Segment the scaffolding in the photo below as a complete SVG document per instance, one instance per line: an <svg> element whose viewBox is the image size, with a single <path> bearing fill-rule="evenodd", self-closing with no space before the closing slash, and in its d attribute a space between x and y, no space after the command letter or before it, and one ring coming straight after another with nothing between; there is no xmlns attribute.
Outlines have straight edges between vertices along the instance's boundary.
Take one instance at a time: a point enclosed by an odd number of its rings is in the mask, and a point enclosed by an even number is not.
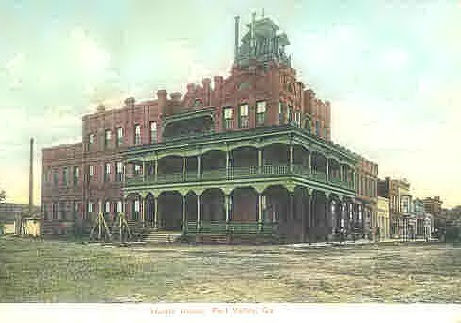
<svg viewBox="0 0 461 323"><path fill-rule="evenodd" d="M104 231L104 241L108 241L106 240L112 241L112 235L110 230L105 219L104 215L101 211L96 218L93 226L90 233L90 241L93 241L95 237L96 231L97 228L97 239L98 241L102 241L103 233Z"/></svg>
<svg viewBox="0 0 461 323"><path fill-rule="evenodd" d="M119 236L119 241L121 244L127 242L131 240L133 236L128 222L124 213L118 213L117 218L115 218L110 229L105 218L104 213L100 212L95 220L95 221L90 233L90 241L96 240L102 242L115 242L114 236L117 232Z"/></svg>

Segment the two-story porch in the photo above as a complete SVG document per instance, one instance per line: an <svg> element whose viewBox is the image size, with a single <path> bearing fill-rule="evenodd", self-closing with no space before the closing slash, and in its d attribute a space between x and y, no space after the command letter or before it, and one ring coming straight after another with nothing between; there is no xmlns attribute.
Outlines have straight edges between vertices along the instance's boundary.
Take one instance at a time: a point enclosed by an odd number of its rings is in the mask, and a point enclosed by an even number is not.
<svg viewBox="0 0 461 323"><path fill-rule="evenodd" d="M169 140L164 143L135 148L125 154L126 164L132 164L126 177L124 191L128 206L126 212L129 217L157 229L182 230L184 234L198 235L251 233L256 236L277 234L295 241L309 241L330 239L342 227L350 232L357 221L354 200L355 193L354 186L355 159L352 154L341 147L318 139L301 129L289 126L281 126L215 134L200 135L193 137Z"/></svg>

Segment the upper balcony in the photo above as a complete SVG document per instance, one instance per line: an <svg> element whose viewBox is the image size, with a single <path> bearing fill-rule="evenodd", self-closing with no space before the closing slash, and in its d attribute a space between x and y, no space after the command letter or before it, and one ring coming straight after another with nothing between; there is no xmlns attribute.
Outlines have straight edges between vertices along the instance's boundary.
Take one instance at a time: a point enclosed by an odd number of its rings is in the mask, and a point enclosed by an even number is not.
<svg viewBox="0 0 461 323"><path fill-rule="evenodd" d="M354 190L354 183L352 178L342 177L338 172L330 175L316 170L310 169L302 165L267 165L259 167L255 166L220 168L202 170L201 172L195 171L177 172L162 174L140 174L129 176L126 180L125 187L134 188L140 186L147 186L163 184L172 184L223 181L244 180L258 179L260 180L278 178L296 178L303 179L315 182L319 184L326 184L341 189L350 190Z"/></svg>
<svg viewBox="0 0 461 323"><path fill-rule="evenodd" d="M356 161L353 154L339 146L319 139L298 128L284 126L210 135L204 135L179 141L175 141L132 149L125 154L125 162L134 165L127 167L128 171L124 185L128 191L144 188L177 185L200 185L204 183L236 181L245 182L280 180L299 181L316 185L353 194L355 186L355 173Z"/></svg>

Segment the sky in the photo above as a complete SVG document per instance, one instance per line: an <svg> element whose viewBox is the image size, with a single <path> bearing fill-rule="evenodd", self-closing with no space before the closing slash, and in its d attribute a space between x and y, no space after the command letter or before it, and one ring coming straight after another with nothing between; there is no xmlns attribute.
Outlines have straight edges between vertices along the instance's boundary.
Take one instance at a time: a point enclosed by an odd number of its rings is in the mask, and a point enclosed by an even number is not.
<svg viewBox="0 0 461 323"><path fill-rule="evenodd" d="M34 201L40 204L41 148L59 144L74 143L81 140L81 116L94 110L97 104L104 103L110 108L118 108L126 97L134 96L137 101L154 97L158 89L184 92L187 82L200 82L202 78L217 75L228 76L233 57L234 16L241 16L241 35L253 11L271 18L288 34L291 44L286 50L293 55L293 65L301 81L314 90L319 98L330 101L332 106L332 140L378 163L380 177L406 178L410 182L412 194L417 197L440 195L446 208L461 204L461 146L456 142L461 136L461 45L461 1L391 0L330 0L238 1L194 0L189 1L109 0L47 0L25 1L1 0L0 6L0 185L7 193L7 201L21 203L28 202L28 172L29 138L35 137L35 160Z"/></svg>

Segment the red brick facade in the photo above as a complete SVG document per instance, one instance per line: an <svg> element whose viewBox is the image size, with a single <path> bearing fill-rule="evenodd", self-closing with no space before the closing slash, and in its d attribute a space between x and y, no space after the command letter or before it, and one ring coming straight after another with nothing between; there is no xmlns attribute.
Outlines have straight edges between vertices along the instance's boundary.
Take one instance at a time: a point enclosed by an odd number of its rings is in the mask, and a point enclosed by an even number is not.
<svg viewBox="0 0 461 323"><path fill-rule="evenodd" d="M295 70L285 64L281 64L275 60L262 64L256 61L250 61L250 66L244 67L234 64L229 77L215 76L213 80L206 78L199 84L188 84L184 95L177 93L171 93L169 99L166 90L158 90L155 99L138 103L132 98L127 99L123 107L116 109L106 109L100 106L95 113L82 117L82 143L73 145L48 148L43 150L42 208L45 215L45 223L53 219L52 210L57 208L62 217L55 214L53 222L57 223L74 219L85 219L88 211L99 212L99 202L105 209L106 203L110 203L110 213L115 213L122 198L122 175L117 173L117 163L121 162L121 152L131 146L162 142L163 117L190 110L214 107L214 131L219 132L283 124L294 122L300 127L307 128L315 135L330 142L330 103L317 98L312 90L306 89L303 83L297 80ZM68 180L67 185L62 184L62 177L67 166L69 177L73 179L74 166L79 168L77 185L73 186L73 181ZM248 105L248 120L244 117L240 118L240 112L245 110L244 105ZM58 183L53 182L53 172L57 172L59 178ZM133 169L125 169L127 174L133 173ZM232 109L232 113L228 111L224 112L225 108Z"/></svg>

